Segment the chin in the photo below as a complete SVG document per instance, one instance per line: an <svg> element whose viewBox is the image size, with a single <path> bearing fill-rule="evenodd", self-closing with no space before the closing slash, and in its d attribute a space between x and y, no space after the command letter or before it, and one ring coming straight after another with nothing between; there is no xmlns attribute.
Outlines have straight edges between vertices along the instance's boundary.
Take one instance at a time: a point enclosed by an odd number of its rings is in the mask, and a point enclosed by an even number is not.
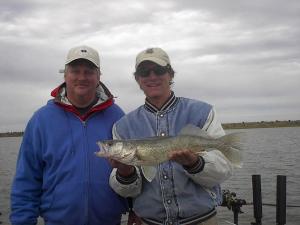
<svg viewBox="0 0 300 225"><path fill-rule="evenodd" d="M148 96L153 95L153 96L156 95L161 95L162 93L162 91L157 89L151 88L153 89L147 89L146 88L145 93L147 93Z"/></svg>
<svg viewBox="0 0 300 225"><path fill-rule="evenodd" d="M158 93L149 93L145 95L149 98L159 98L163 96L162 94Z"/></svg>

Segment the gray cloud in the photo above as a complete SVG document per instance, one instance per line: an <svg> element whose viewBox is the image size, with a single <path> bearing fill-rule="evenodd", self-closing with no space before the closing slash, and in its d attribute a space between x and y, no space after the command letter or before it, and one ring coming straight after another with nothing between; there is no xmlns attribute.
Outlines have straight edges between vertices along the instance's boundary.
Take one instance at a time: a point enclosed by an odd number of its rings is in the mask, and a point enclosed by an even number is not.
<svg viewBox="0 0 300 225"><path fill-rule="evenodd" d="M300 5L299 1L291 0L287 2L276 0L232 1L228 2L216 1L192 0L187 2L177 1L119 1L90 0L86 1L71 1L5 0L0 3L0 46L1 90L0 131L23 130L27 121L35 110L47 102L50 97L50 91L63 81L63 76L57 72L63 67L66 51L75 45L87 44L99 50L101 58L102 81L108 86L116 97L116 101L127 113L144 102L144 97L133 77L135 55L146 47L157 46L164 48L170 55L172 64L176 72L174 88L177 95L204 100L216 106L221 122L226 122L299 119L300 113L299 96L300 74L300 28Z"/></svg>

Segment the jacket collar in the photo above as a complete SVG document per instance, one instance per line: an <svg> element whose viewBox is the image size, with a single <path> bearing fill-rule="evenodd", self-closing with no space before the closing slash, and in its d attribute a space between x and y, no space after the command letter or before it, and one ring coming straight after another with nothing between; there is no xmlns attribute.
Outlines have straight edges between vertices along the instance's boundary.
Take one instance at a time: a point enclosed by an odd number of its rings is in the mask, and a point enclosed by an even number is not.
<svg viewBox="0 0 300 225"><path fill-rule="evenodd" d="M56 88L51 92L51 96L54 97L54 102L61 107L70 112L72 112L78 116L81 120L85 121L89 116L95 112L97 112L105 109L113 104L114 100L113 101L113 96L108 89L104 84L100 82L98 87L97 88L96 92L96 96L98 100L95 104L88 112L83 115L81 115L79 111L71 104L67 97L66 92L66 83L64 82Z"/></svg>
<svg viewBox="0 0 300 225"><path fill-rule="evenodd" d="M55 98L55 102L57 102L68 105L72 105L69 101L67 97L66 90L66 83L64 82L56 88L51 92L51 96ZM111 98L113 98L113 96L110 92L108 88L102 83L100 82L97 88L96 92L96 96L99 100L98 101L95 105L98 105L106 101Z"/></svg>
<svg viewBox="0 0 300 225"><path fill-rule="evenodd" d="M169 110L171 108L178 102L178 98L175 95L173 91L172 91L170 96L166 102L165 102L161 108L158 108L152 104L147 100L147 98L146 97L144 106L146 110L152 112L152 113L156 113Z"/></svg>

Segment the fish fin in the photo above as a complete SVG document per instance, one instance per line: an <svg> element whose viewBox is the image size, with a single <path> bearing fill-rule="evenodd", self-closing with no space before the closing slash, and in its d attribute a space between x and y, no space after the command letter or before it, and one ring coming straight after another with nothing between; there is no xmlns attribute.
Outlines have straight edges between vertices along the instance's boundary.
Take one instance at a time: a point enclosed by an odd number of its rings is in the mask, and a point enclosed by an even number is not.
<svg viewBox="0 0 300 225"><path fill-rule="evenodd" d="M157 170L156 167L150 166L141 166L141 169L144 176L147 181L150 182L153 180L156 175Z"/></svg>
<svg viewBox="0 0 300 225"><path fill-rule="evenodd" d="M244 150L245 146L244 145L245 141L244 140L246 136L246 134L241 132L236 132L238 133L234 133L228 134L219 138L219 139L221 142L222 147L219 148L220 150L233 165L240 168L242 167L242 154Z"/></svg>
<svg viewBox="0 0 300 225"><path fill-rule="evenodd" d="M203 130L200 128L194 125L190 124L187 125L180 130L179 135L197 136L198 136L206 138L211 138L205 130Z"/></svg>

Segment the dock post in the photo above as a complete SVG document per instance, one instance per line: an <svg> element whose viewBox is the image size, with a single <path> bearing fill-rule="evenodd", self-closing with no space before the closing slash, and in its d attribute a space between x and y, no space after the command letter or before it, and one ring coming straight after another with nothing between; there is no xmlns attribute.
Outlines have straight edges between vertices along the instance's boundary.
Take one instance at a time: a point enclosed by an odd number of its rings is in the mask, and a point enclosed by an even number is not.
<svg viewBox="0 0 300 225"><path fill-rule="evenodd" d="M261 225L262 219L262 204L261 187L261 176L259 175L252 175L252 180L253 198L253 207L254 213L255 223L251 223L257 225Z"/></svg>
<svg viewBox="0 0 300 225"><path fill-rule="evenodd" d="M279 225L285 225L286 223L286 176L281 175L277 175L277 189L276 208L276 224Z"/></svg>

